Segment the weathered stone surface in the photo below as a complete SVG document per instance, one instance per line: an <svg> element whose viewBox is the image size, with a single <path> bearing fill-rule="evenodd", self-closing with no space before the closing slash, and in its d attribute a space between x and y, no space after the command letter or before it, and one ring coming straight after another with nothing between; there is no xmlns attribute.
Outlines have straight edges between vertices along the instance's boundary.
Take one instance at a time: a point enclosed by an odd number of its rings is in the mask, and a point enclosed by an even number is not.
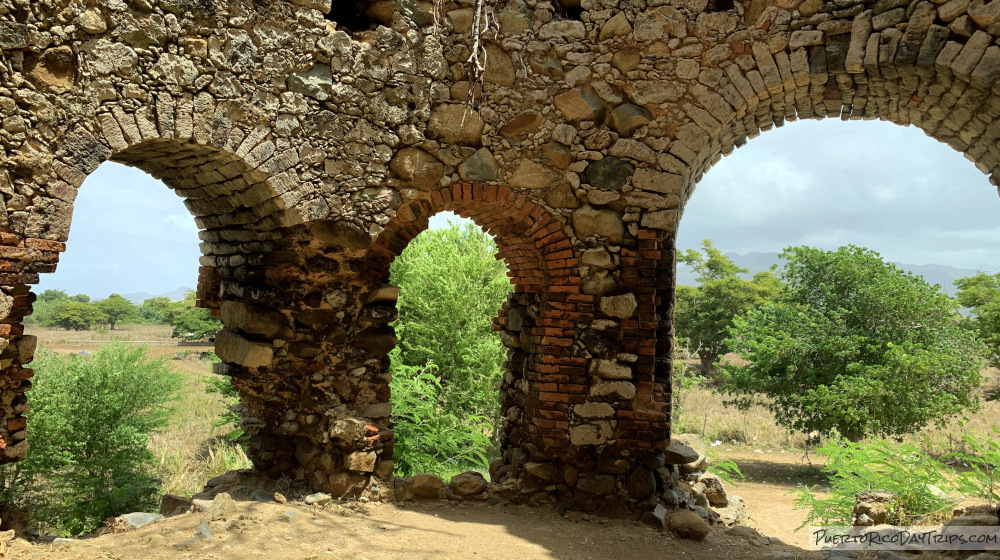
<svg viewBox="0 0 1000 560"><path fill-rule="evenodd" d="M469 471L453 476L449 483L449 490L456 496L467 498L481 496L488 487L488 483L479 472Z"/></svg>
<svg viewBox="0 0 1000 560"><path fill-rule="evenodd" d="M607 381L600 381L590 385L590 395L596 397L609 397L618 400L630 400L636 395L636 388L632 383L620 381L609 382Z"/></svg>
<svg viewBox="0 0 1000 560"><path fill-rule="evenodd" d="M510 186L529 189L543 189L551 187L557 184L561 179L560 175L554 171L529 159L522 159L518 165L510 179Z"/></svg>
<svg viewBox="0 0 1000 560"><path fill-rule="evenodd" d="M288 87L289 91L307 96L322 101L329 99L333 88L333 82L332 73L330 67L322 64L318 64L310 68L307 72L292 74L288 79Z"/></svg>
<svg viewBox="0 0 1000 560"><path fill-rule="evenodd" d="M601 402L589 402L573 406L573 410L574 414L588 419L599 418L608 418L613 417L615 413L615 409L609 404Z"/></svg>
<svg viewBox="0 0 1000 560"><path fill-rule="evenodd" d="M208 515L211 520L231 520L235 519L239 512L237 504L228 493L223 492L216 495L212 500Z"/></svg>
<svg viewBox="0 0 1000 560"><path fill-rule="evenodd" d="M602 121L606 115L607 105L595 92L579 87L557 95L554 99L555 105L567 121L575 123L583 121Z"/></svg>
<svg viewBox="0 0 1000 560"><path fill-rule="evenodd" d="M544 123L544 119L537 110L529 110L521 113L514 117L499 129L500 134L507 138L513 138L524 133L531 133Z"/></svg>
<svg viewBox="0 0 1000 560"><path fill-rule="evenodd" d="M444 487L444 481L439 477L429 474L419 474L412 477L411 482L411 489L415 497L437 499L441 494Z"/></svg>
<svg viewBox="0 0 1000 560"><path fill-rule="evenodd" d="M527 462L524 467L527 472L540 479L546 481L551 481L555 480L559 473L555 464L549 463Z"/></svg>
<svg viewBox="0 0 1000 560"><path fill-rule="evenodd" d="M699 460L699 453L685 443L673 437L665 450L665 462L668 464L677 465L693 463Z"/></svg>
<svg viewBox="0 0 1000 560"><path fill-rule="evenodd" d="M418 148L404 148L395 155L390 163L390 169L395 175L408 184L422 190L428 190L439 185L444 173L444 165L434 156Z"/></svg>
<svg viewBox="0 0 1000 560"><path fill-rule="evenodd" d="M606 297L601 298L599 308L602 313L609 316L624 319L628 319L634 315L638 306L637 300L633 294L627 294L623 295Z"/></svg>
<svg viewBox="0 0 1000 560"><path fill-rule="evenodd" d="M165 516L171 516L186 513L192 509L193 505L191 500L187 498L170 494L166 494L161 498L160 513Z"/></svg>
<svg viewBox="0 0 1000 560"><path fill-rule="evenodd" d="M311 224L311 234L321 242L342 247L353 250L361 250L369 248L372 243L371 235L352 222L342 221L322 221Z"/></svg>
<svg viewBox="0 0 1000 560"><path fill-rule="evenodd" d="M643 109L631 104L623 104L612 110L609 115L609 125L622 137L630 137L639 129L649 124L650 120L649 116Z"/></svg>
<svg viewBox="0 0 1000 560"><path fill-rule="evenodd" d="M222 320L228 328L268 338L275 337L288 322L284 315L271 309L233 301L224 301L221 305Z"/></svg>
<svg viewBox="0 0 1000 560"><path fill-rule="evenodd" d="M344 466L347 470L361 472L373 472L377 459L375 452L368 452L358 451L345 456L344 461Z"/></svg>
<svg viewBox="0 0 1000 560"><path fill-rule="evenodd" d="M486 51L486 63L483 75L484 82L498 84L504 86L509 86L513 84L516 78L513 63L510 56L504 51L495 45L489 44L485 47Z"/></svg>
<svg viewBox="0 0 1000 560"><path fill-rule="evenodd" d="M616 190L620 189L629 178L633 175L635 168L632 164L621 160L613 156L609 156L589 164L581 177L582 181L598 188Z"/></svg>
<svg viewBox="0 0 1000 560"><path fill-rule="evenodd" d="M75 84L77 76L77 63L76 56L68 46L62 46L57 48L49 49L40 55L29 55L25 60L25 68L29 76L37 83L64 89L69 89Z"/></svg>
<svg viewBox="0 0 1000 560"><path fill-rule="evenodd" d="M701 438L696 434L679 434L672 438L671 443L676 441L686 446L694 451L697 455L697 459L687 463L677 464L681 473L697 472L703 470L707 462L707 448Z"/></svg>
<svg viewBox="0 0 1000 560"><path fill-rule="evenodd" d="M600 475L593 477L580 478L577 483L576 488L581 491L587 492L592 494L603 495L611 494L614 490L615 486L615 477L608 475Z"/></svg>
<svg viewBox="0 0 1000 560"><path fill-rule="evenodd" d="M893 493L882 491L859 492L855 497L855 503L851 515L853 526L871 526L884 524L890 511L894 508L897 498Z"/></svg>
<svg viewBox="0 0 1000 560"><path fill-rule="evenodd" d="M543 25L539 31L539 38L543 40L554 39L572 40L575 39L584 39L586 32L583 22L570 19L561 19Z"/></svg>
<svg viewBox="0 0 1000 560"><path fill-rule="evenodd" d="M625 365L618 363L612 360L595 359L591 361L590 374L606 379L633 379L632 369Z"/></svg>
<svg viewBox="0 0 1000 560"><path fill-rule="evenodd" d="M678 510L669 514L668 523L671 532L681 538L699 541L703 540L710 532L710 527L698 513L688 510Z"/></svg>
<svg viewBox="0 0 1000 560"><path fill-rule="evenodd" d="M496 160L490 151L485 148L481 148L474 153L461 164L458 169L459 173L463 180L470 181L491 181L498 178L499 170L499 166Z"/></svg>
<svg viewBox="0 0 1000 560"><path fill-rule="evenodd" d="M614 37L626 36L632 33L632 27L627 18L624 12L620 12L605 23L601 29L599 36L599 41L604 41Z"/></svg>
<svg viewBox="0 0 1000 560"><path fill-rule="evenodd" d="M711 506L718 507L726 507L729 503L727 495L722 481L716 474L710 473L705 473L697 477L697 484L701 486L702 490Z"/></svg>
<svg viewBox="0 0 1000 560"><path fill-rule="evenodd" d="M453 104L442 104L433 109L428 126L428 135L443 142L463 145L478 146L481 142L485 124L479 113L467 105Z"/></svg>
<svg viewBox="0 0 1000 560"><path fill-rule="evenodd" d="M620 215L611 210L602 210L586 205L573 212L572 218L573 228L580 237L600 236L606 238L613 243L621 243L624 237L624 227Z"/></svg>
<svg viewBox="0 0 1000 560"><path fill-rule="evenodd" d="M224 361L237 364L247 368L270 367L273 362L274 350L270 345L262 343L250 341L227 329L223 329L216 337L216 354Z"/></svg>
<svg viewBox="0 0 1000 560"><path fill-rule="evenodd" d="M644 499L652 495L656 489L656 482L652 471L645 467L637 467L627 479L626 488L629 494L633 499L640 500Z"/></svg>
<svg viewBox="0 0 1000 560"><path fill-rule="evenodd" d="M134 529L138 529L153 523L164 520L166 516L156 513L133 512L119 516L120 519L127 523L130 528Z"/></svg>

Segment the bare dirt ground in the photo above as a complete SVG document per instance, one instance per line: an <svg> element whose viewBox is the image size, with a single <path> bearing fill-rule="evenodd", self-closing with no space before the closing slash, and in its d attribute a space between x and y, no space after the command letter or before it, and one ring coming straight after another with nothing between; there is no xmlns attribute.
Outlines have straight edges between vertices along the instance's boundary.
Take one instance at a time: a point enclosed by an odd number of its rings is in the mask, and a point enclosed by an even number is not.
<svg viewBox="0 0 1000 560"><path fill-rule="evenodd" d="M130 532L57 543L41 543L15 540L5 558L41 560L126 559L302 560L323 559L448 559L452 558L589 560L647 558L681 558L693 560L737 559L746 560L801 559L821 560L823 553L808 550L805 530L795 531L805 518L805 511L795 509L791 489L813 480L815 471L802 464L798 454L766 453L733 449L729 452L749 480L729 489L732 495L739 495L747 502L749 518L746 524L758 530L765 538L747 538L728 534L725 527L716 527L704 541L693 543L638 523L563 515L554 510L478 503L425 502L413 504L330 504L310 507L301 502L275 503L239 502L240 517L233 522L209 521L212 536L189 545L182 544L195 535L198 524L209 519L206 513L183 514ZM920 560L940 560L948 557L926 552Z"/></svg>
<svg viewBox="0 0 1000 560"><path fill-rule="evenodd" d="M297 504L242 503L243 517L227 530L222 522L212 522L212 538L202 540L194 550L179 550L174 546L192 536L205 515L188 513L132 532L56 544L32 544L16 540L7 557L61 560L105 558L113 559L164 558L304 560L312 558L353 559L428 558L536 559L595 560L611 558L688 558L696 560L735 558L754 560L769 558L821 558L820 554L777 543L757 546L717 529L700 543L684 540L633 523L603 520L569 521L552 511L515 507L477 505L425 504L415 506L369 505L365 514L344 515L345 509L336 506L323 509Z"/></svg>

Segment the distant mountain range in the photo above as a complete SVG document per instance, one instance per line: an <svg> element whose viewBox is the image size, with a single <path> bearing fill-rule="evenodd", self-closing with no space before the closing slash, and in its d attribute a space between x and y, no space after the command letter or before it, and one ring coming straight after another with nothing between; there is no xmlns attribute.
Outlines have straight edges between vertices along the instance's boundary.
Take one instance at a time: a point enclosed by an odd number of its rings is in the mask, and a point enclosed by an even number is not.
<svg viewBox="0 0 1000 560"><path fill-rule="evenodd" d="M960 278L974 275L979 271L971 269L958 268L947 265L930 264L924 265L917 265L898 263L892 263L904 270L923 277L928 283L940 285L943 290L950 295L954 295L956 291L953 282ZM749 278L756 273L770 270L771 266L781 263L777 253L771 252L753 252L746 254L730 252L725 254L738 266L749 269L749 273L741 276ZM696 276L686 265L678 264L677 269L677 284L686 285L692 286L697 284Z"/></svg>
<svg viewBox="0 0 1000 560"><path fill-rule="evenodd" d="M135 304L139 305L147 299L158 297L166 297L173 301L177 301L182 300L187 292L192 288L182 287L175 290L168 292L154 295L146 292L130 293L120 294L121 296Z"/></svg>

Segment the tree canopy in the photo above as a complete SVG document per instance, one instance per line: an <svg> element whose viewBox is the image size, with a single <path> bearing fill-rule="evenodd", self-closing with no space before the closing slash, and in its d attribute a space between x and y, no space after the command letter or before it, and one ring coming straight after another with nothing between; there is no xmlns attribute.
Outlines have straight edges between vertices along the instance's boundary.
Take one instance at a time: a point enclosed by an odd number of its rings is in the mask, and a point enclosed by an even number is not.
<svg viewBox="0 0 1000 560"><path fill-rule="evenodd" d="M709 374L718 358L730 350L725 341L735 317L765 302L774 300L780 289L780 283L771 272L757 273L752 280L745 280L737 276L749 271L736 265L712 244L708 238L702 241L703 252L689 249L678 256L679 261L691 267L698 276L698 287L677 286L675 324L678 335L688 341L689 349L698 353L703 373Z"/></svg>
<svg viewBox="0 0 1000 560"><path fill-rule="evenodd" d="M978 391L985 347L966 329L961 327L946 295L923 280L886 262L874 251L850 245L832 252L809 247L788 248L780 254L786 262L779 275L786 283L777 302L765 305L736 318L725 343L747 362L721 364L725 384L724 391L734 404L745 408L762 396L761 403L773 413L780 424L797 431L829 433L834 430L852 441L867 436L899 436L966 409L978 408Z"/></svg>
<svg viewBox="0 0 1000 560"><path fill-rule="evenodd" d="M116 325L119 321L131 318L136 318L137 314L137 308L133 303L117 293L112 293L109 297L94 304L107 318L110 330L114 330Z"/></svg>

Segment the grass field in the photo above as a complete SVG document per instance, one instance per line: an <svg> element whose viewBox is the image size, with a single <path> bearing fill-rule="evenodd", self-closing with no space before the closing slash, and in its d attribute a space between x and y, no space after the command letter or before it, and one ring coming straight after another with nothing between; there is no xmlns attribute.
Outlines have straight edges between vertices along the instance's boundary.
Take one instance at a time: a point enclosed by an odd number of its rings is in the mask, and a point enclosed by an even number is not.
<svg viewBox="0 0 1000 560"><path fill-rule="evenodd" d="M212 352L212 344L201 346L178 346L175 339L170 339L171 327L166 325L121 325L115 330L70 331L29 326L27 332L38 337L39 343L58 353L94 352L100 344L116 340L148 342L148 351L151 355L168 359L168 364L183 377L182 393L169 426L152 437L150 447L157 459L164 492L188 496L201 490L206 480L229 470L248 467L250 463L240 447L227 442L223 437L233 426L213 426L226 408L219 395L206 392L206 380L216 376L211 371L211 361L201 358L202 352Z"/></svg>
<svg viewBox="0 0 1000 560"><path fill-rule="evenodd" d="M722 396L710 387L696 386L683 391L680 396L681 414L673 422L674 433L698 433L708 442L718 441L725 444L745 446L765 450L777 450L802 451L806 449L807 437L801 433L791 433L777 424L772 414L762 406L756 406L745 412L724 405ZM905 440L920 442L926 450L936 455L956 451L965 451L962 435L966 433L987 432L994 426L1000 426L1000 402L983 402L981 410L949 419L943 427L929 426L909 436ZM986 380L983 387L993 386L1000 372L994 369L984 370Z"/></svg>

